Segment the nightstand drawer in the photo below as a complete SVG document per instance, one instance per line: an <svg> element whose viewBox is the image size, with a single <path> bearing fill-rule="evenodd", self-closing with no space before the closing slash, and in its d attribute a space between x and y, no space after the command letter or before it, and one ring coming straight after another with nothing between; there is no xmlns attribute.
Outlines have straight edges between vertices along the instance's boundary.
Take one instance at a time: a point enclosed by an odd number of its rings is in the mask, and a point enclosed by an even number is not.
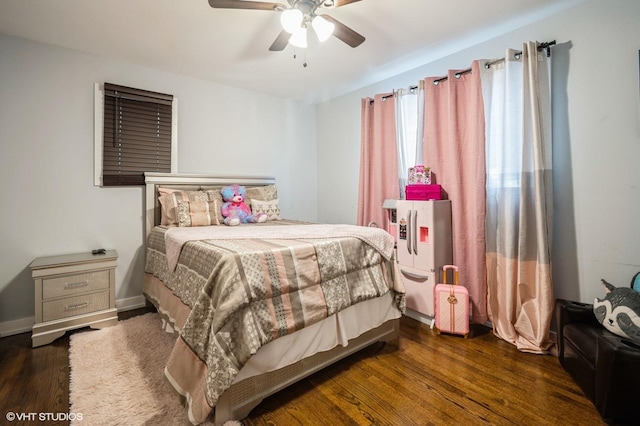
<svg viewBox="0 0 640 426"><path fill-rule="evenodd" d="M43 279L42 284L43 285L42 294L43 300L61 297L71 296L103 289L109 289L109 270L103 270L94 272L56 277Z"/></svg>
<svg viewBox="0 0 640 426"><path fill-rule="evenodd" d="M43 321L51 321L72 316L89 313L109 308L109 291L108 290L99 292L43 302L42 311Z"/></svg>

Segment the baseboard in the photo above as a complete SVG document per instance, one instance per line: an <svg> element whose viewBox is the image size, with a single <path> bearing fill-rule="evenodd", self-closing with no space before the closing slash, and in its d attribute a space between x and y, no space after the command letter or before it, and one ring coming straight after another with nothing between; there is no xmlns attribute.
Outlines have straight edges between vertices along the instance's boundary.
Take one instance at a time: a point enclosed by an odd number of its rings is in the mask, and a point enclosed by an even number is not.
<svg viewBox="0 0 640 426"><path fill-rule="evenodd" d="M142 295L138 296L129 298L116 300L116 305L118 312L122 312L131 310L146 307L146 298Z"/></svg>
<svg viewBox="0 0 640 426"><path fill-rule="evenodd" d="M33 326L35 322L35 318L32 316L21 319L1 322L0 323L0 338L32 331ZM145 307L146 305L146 298L141 294L140 296L116 300L116 305L118 312L122 312Z"/></svg>
<svg viewBox="0 0 640 426"><path fill-rule="evenodd" d="M34 316L10 321L0 322L0 338L32 331L32 328L35 322Z"/></svg>
<svg viewBox="0 0 640 426"><path fill-rule="evenodd" d="M404 315L415 320L428 325L432 328L433 328L434 322L434 318L432 317L417 311L415 311L409 308L406 308Z"/></svg>

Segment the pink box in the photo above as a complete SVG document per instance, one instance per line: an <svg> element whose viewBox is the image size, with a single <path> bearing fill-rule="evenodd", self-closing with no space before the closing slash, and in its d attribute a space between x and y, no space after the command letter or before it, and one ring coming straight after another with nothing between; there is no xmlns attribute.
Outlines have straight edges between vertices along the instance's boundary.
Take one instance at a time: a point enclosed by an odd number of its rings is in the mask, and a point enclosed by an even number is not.
<svg viewBox="0 0 640 426"><path fill-rule="evenodd" d="M437 184L417 184L415 185L407 185L405 190L406 200L442 200L442 192L441 185Z"/></svg>
<svg viewBox="0 0 640 426"><path fill-rule="evenodd" d="M431 184L431 174L430 167L426 167L423 165L417 165L408 169L408 184L412 185L415 184Z"/></svg>

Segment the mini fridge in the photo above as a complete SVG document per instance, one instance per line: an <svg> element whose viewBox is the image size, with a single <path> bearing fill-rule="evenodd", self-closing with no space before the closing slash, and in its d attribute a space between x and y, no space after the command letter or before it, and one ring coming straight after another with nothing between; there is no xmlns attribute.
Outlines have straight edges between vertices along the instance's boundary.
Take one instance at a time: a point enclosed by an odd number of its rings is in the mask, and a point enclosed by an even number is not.
<svg viewBox="0 0 640 426"><path fill-rule="evenodd" d="M440 272L444 265L453 264L451 222L451 205L449 200L414 201L398 200L396 204L397 221L396 226L397 259L406 293L407 315L422 322L433 325L434 309L434 287L440 280Z"/></svg>

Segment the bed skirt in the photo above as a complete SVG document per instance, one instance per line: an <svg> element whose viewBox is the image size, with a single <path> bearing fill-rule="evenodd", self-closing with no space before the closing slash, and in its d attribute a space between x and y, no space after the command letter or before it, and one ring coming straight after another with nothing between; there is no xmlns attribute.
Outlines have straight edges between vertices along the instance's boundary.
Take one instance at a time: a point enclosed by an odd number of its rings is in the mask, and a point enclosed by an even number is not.
<svg viewBox="0 0 640 426"><path fill-rule="evenodd" d="M222 394L209 418L216 424L222 424L228 420L241 420L266 397L327 366L378 341L390 342L399 337L399 319L401 314L393 300L393 296L390 292L381 297L359 303L295 333L281 337L261 347L240 371L230 388ZM150 274L144 274L144 295L153 304L169 329L179 331L185 323L189 314L190 309L157 278ZM177 392L186 397L188 404L188 416L192 421L202 415L192 410L209 410L203 391L183 389L178 383L181 370L164 371Z"/></svg>

